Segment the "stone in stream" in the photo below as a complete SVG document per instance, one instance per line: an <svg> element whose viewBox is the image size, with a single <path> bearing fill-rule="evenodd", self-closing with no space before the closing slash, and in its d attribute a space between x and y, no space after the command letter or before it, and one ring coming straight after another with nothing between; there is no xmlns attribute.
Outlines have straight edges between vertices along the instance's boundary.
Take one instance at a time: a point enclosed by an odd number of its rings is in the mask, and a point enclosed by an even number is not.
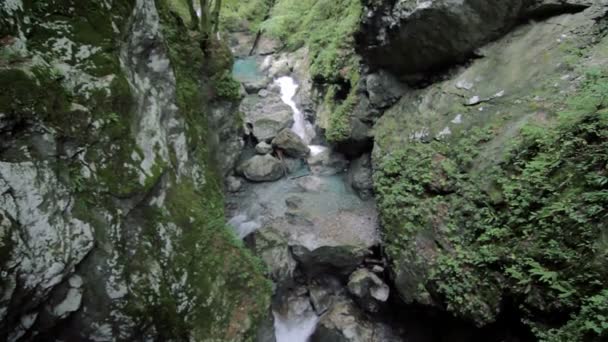
<svg viewBox="0 0 608 342"><path fill-rule="evenodd" d="M263 141L269 142L281 131L292 126L294 121L292 109L282 101L279 94L275 92L268 92L264 98L257 95L249 95L244 98L238 110L243 113L247 128L260 142Z"/></svg>
<svg viewBox="0 0 608 342"><path fill-rule="evenodd" d="M250 94L254 94L265 88L270 84L271 80L271 79L267 77L263 77L263 78L252 80L247 80L243 82L243 86L244 86L247 93Z"/></svg>
<svg viewBox="0 0 608 342"><path fill-rule="evenodd" d="M362 268L352 273L349 278L348 287L349 292L354 296L361 307L370 312L379 312L380 304L387 301L390 293L390 289L388 285L381 280L377 275L366 269Z"/></svg>
<svg viewBox="0 0 608 342"><path fill-rule="evenodd" d="M302 206L303 202L303 200L301 197L295 196L291 196L285 199L286 206L290 209L298 209Z"/></svg>
<svg viewBox="0 0 608 342"><path fill-rule="evenodd" d="M306 158L310 153L310 149L299 136L290 129L284 129L276 135L272 142L273 147L283 150L287 155L296 158Z"/></svg>
<svg viewBox="0 0 608 342"><path fill-rule="evenodd" d="M290 280L296 267L296 263L292 256L286 239L280 235L277 231L272 228L265 228L255 232L254 235L255 254L267 265L271 279L278 283L284 283Z"/></svg>
<svg viewBox="0 0 608 342"><path fill-rule="evenodd" d="M297 184L300 188L306 192L320 192L322 188L323 184L322 179L316 176L307 176L300 178L297 182Z"/></svg>
<svg viewBox="0 0 608 342"><path fill-rule="evenodd" d="M264 140L256 145L255 150L257 154L264 155L271 153L273 150L272 146L266 142Z"/></svg>
<svg viewBox="0 0 608 342"><path fill-rule="evenodd" d="M323 315L319 323L315 332L311 338L310 342L396 342L403 340L395 334L390 327L384 324L372 322L350 299L343 297L337 299L330 309Z"/></svg>
<svg viewBox="0 0 608 342"><path fill-rule="evenodd" d="M276 181L283 177L285 171L281 162L270 155L257 155L242 163L237 169L238 172L247 179L254 182L261 182Z"/></svg>

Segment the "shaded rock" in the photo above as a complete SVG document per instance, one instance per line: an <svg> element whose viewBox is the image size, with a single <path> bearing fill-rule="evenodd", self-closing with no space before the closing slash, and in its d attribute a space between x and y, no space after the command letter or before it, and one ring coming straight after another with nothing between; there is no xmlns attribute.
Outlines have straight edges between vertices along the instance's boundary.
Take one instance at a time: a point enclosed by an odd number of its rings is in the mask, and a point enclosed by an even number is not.
<svg viewBox="0 0 608 342"><path fill-rule="evenodd" d="M266 142L264 141L263 141L256 145L255 150L257 154L264 155L271 153L273 150L272 146Z"/></svg>
<svg viewBox="0 0 608 342"><path fill-rule="evenodd" d="M210 134L207 135L210 140L209 144L222 147L214 150L214 156L224 176L228 175L234 168L240 154L244 146L244 142L242 138L243 134L243 128L240 122L240 117L238 104L231 102L223 102L214 103L211 107L209 120L210 130Z"/></svg>
<svg viewBox="0 0 608 342"><path fill-rule="evenodd" d="M277 231L272 228L265 228L255 232L254 236L255 246L254 250L256 255L261 258L263 262L267 265L271 279L278 283L284 283L291 279L294 271L296 267L296 263L292 256L286 239L280 235Z"/></svg>
<svg viewBox="0 0 608 342"><path fill-rule="evenodd" d="M345 298L340 298L321 319L317 328L310 341L313 342L396 342L401 340L389 327L383 324L371 322L356 306L353 302Z"/></svg>
<svg viewBox="0 0 608 342"><path fill-rule="evenodd" d="M272 141L272 146L278 149L282 150L289 156L296 158L306 158L310 153L310 149L298 135L289 129L282 129Z"/></svg>
<svg viewBox="0 0 608 342"><path fill-rule="evenodd" d="M257 155L239 165L237 171L248 180L256 182L275 181L281 178L284 174L284 168L280 161L270 155Z"/></svg>
<svg viewBox="0 0 608 342"><path fill-rule="evenodd" d="M323 277L315 280L308 286L310 299L313 307L318 315L321 315L328 311L333 305L338 298L344 291L340 279L327 275L323 275Z"/></svg>
<svg viewBox="0 0 608 342"><path fill-rule="evenodd" d="M305 212L303 212L295 210L288 210L285 215L286 218L288 223L293 225L304 226L312 226L315 224L314 223L311 216Z"/></svg>
<svg viewBox="0 0 608 342"><path fill-rule="evenodd" d="M364 16L363 27L357 37L358 52L364 56L370 65L386 69L396 74L403 75L429 72L464 61L473 55L476 48L505 34L520 20L534 15L551 14L579 11L592 4L592 1L567 0L559 1L490 0L486 1L465 0L456 2L446 0L424 1L390 1L380 2L368 0L368 14ZM407 49L398 48L407 45Z"/></svg>
<svg viewBox="0 0 608 342"><path fill-rule="evenodd" d="M368 75L366 79L366 84L365 84L369 99L371 105L377 108L386 108L394 104L401 96L406 89L396 78L386 71L380 70L378 72Z"/></svg>
<svg viewBox="0 0 608 342"><path fill-rule="evenodd" d="M297 245L292 247L292 252L295 258L301 265L305 272L311 275L315 275L325 272L335 272L335 274L348 275L362 263L365 257L372 253L367 249L355 246L323 246L311 251L307 247Z"/></svg>
<svg viewBox="0 0 608 342"><path fill-rule="evenodd" d="M274 329L274 318L273 313L269 311L266 318L260 323L256 336L256 342L276 342L276 337Z"/></svg>
<svg viewBox="0 0 608 342"><path fill-rule="evenodd" d="M242 83L245 89L248 94L255 94L264 89L270 84L271 80L271 79L267 77L263 77L263 78L256 79L246 80Z"/></svg>
<svg viewBox="0 0 608 342"><path fill-rule="evenodd" d="M365 200L373 197L373 184L371 156L370 154L365 154L353 161L349 169L348 178L349 183L361 198Z"/></svg>
<svg viewBox="0 0 608 342"><path fill-rule="evenodd" d="M378 276L367 269L363 268L352 273L349 278L348 287L350 293L355 296L358 303L366 310L372 312L377 312L379 309L380 303L386 302L389 296L390 290L389 286L381 280Z"/></svg>
<svg viewBox="0 0 608 342"><path fill-rule="evenodd" d="M243 113L245 122L248 127L250 133L254 135L260 142L263 141L269 142L281 131L292 126L293 122L293 114L291 108L282 102L279 94L274 92L269 92L266 97L260 97L256 95L250 95L245 97L241 103L239 110Z"/></svg>

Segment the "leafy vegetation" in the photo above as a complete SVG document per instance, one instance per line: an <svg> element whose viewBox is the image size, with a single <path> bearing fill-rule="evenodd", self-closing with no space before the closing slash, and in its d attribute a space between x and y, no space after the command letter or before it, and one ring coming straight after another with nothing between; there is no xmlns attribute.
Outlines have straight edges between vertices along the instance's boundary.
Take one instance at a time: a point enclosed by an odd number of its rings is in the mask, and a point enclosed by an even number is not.
<svg viewBox="0 0 608 342"><path fill-rule="evenodd" d="M447 309L482 326L495 320L505 297L511 297L537 336L544 341L599 341L608 338L606 291L608 275L607 230L608 218L608 113L606 100L608 76L605 71L592 70L588 72L579 92L568 100L568 109L561 114L554 126L526 126L508 153L503 163L490 169L473 171L471 166L479 158L477 154L494 134L492 127L474 130L467 136L454 141L423 143L409 143L399 150L381 158L374 179L386 232L387 250L397 269L423 269L417 280L421 297L426 290L436 302L444 303Z"/></svg>
<svg viewBox="0 0 608 342"><path fill-rule="evenodd" d="M354 33L358 29L363 7L360 0L252 0L243 2L226 1L224 5L224 26L235 31L238 27L249 26L255 32L260 31L283 42L286 49L292 51L305 46L309 49L311 75L317 86L326 93L324 106L331 112L327 136L331 142L343 142L350 136L350 115L356 100L354 90L359 80L359 60L354 51ZM336 99L334 95L346 83L352 90L346 99Z"/></svg>

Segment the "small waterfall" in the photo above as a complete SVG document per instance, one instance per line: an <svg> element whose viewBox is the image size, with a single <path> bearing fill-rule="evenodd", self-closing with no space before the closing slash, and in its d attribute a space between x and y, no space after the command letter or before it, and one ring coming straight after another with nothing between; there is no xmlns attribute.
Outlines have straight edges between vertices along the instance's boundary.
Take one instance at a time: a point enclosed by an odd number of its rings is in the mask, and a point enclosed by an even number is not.
<svg viewBox="0 0 608 342"><path fill-rule="evenodd" d="M294 99L294 97L298 88L298 85L292 77L286 76L275 79L275 84L279 85L281 92L281 100L291 108L293 112L294 123L291 129L307 144L309 144L314 136L314 129L310 123L306 121L303 113L298 109Z"/></svg>
<svg viewBox="0 0 608 342"><path fill-rule="evenodd" d="M296 317L291 317L285 318L274 312L275 323L274 323L276 339L276 342L307 342L315 330L319 319L317 315L313 312L308 312L307 314Z"/></svg>

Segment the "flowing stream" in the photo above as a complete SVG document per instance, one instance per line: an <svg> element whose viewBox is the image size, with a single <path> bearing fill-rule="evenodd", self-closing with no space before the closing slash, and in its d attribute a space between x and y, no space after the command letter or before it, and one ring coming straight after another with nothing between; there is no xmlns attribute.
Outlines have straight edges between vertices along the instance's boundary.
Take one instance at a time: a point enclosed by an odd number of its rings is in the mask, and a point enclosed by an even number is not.
<svg viewBox="0 0 608 342"><path fill-rule="evenodd" d="M348 164L344 157L335 155L327 146L310 145L315 137L315 127L298 107L296 101L299 85L292 76L282 76L274 79L267 91L276 91L276 101L280 101L291 109L293 121L291 128L309 147L311 152L307 161L291 159L290 175L274 182L256 183L247 183L242 191L232 195L231 224L241 239L261 228L271 227L286 238L292 246L296 245L303 246L312 251L324 246L370 246L375 244L379 239L375 230L377 217L374 202L361 200L346 181L344 171ZM314 333L320 318L310 305L310 300L307 294L295 301L288 295L280 294L279 302L283 302L282 308L274 308L274 331L277 342L307 342ZM236 60L232 74L241 82L258 81L266 76L264 70L270 67L267 62L255 57L248 57ZM295 197L299 202L297 213L290 212L286 202ZM299 215L300 220L290 221L289 215ZM249 94L251 98L260 94ZM318 164L320 160L324 160L323 164ZM335 165L327 160L334 160Z"/></svg>
<svg viewBox="0 0 608 342"><path fill-rule="evenodd" d="M307 342L315 330L319 319L317 315L313 312L308 312L297 314L292 317L288 314L286 318L274 311L274 320L275 334L277 342ZM292 129L306 144L309 144L314 136L314 129L311 124L305 118L303 114L298 108L294 100L298 88L297 84L293 78L288 76L283 76L274 81L280 87L281 95L281 100L292 109L294 122ZM325 147L321 146L308 146L311 147L311 154L315 155L322 152Z"/></svg>

